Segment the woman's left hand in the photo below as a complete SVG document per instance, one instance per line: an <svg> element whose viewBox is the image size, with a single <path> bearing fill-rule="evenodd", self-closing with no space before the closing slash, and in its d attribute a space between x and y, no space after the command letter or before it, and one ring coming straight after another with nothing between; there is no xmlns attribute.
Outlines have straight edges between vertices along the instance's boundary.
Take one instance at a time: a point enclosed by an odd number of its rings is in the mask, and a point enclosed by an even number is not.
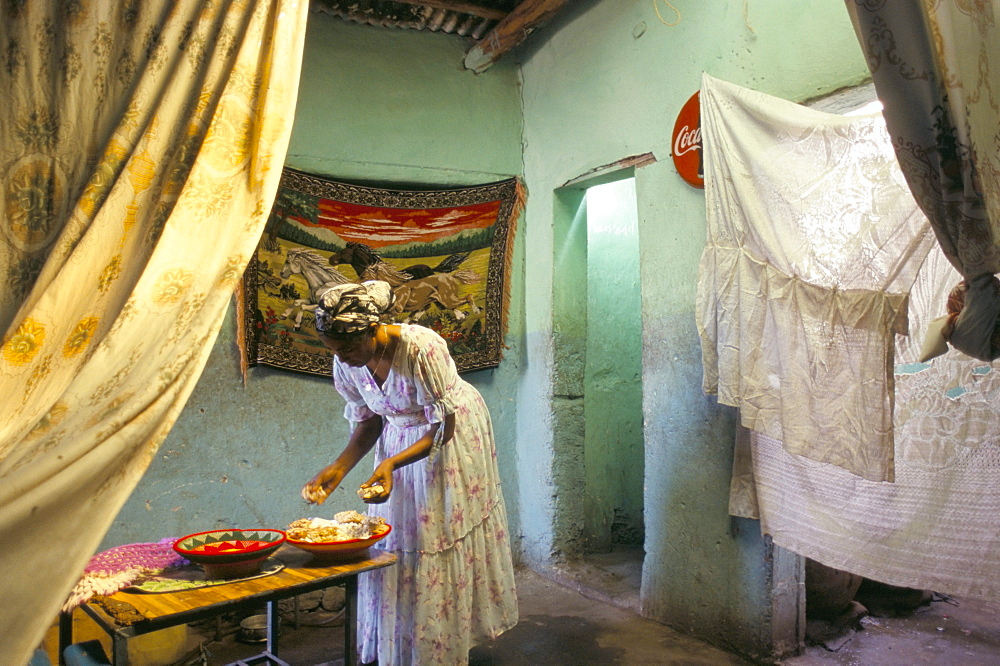
<svg viewBox="0 0 1000 666"><path fill-rule="evenodd" d="M384 460L377 467L374 473L369 480L361 485L359 493L364 501L367 503L379 504L387 501L392 491L392 474L395 468L393 464L390 460Z"/></svg>

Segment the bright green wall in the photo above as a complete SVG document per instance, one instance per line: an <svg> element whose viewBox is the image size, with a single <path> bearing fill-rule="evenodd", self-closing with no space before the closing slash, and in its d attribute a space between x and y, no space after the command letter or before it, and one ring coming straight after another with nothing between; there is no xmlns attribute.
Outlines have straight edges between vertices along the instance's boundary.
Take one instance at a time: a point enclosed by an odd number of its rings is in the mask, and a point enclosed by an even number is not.
<svg viewBox="0 0 1000 666"><path fill-rule="evenodd" d="M443 186L494 182L520 173L521 114L516 66L498 66L479 77L461 68L465 44L452 36L357 27L315 12L309 18L301 87L287 164L294 168L351 181ZM329 379L259 367L251 369L245 387L238 368L234 316L231 308L202 378L157 457L106 535L103 547L180 535L220 527L282 526L303 515L330 515L337 510L362 507L353 490L367 478L371 460L363 461L322 509L311 508L298 497L302 484L338 454L348 435L342 404ZM520 299L512 303L508 358L499 368L465 375L483 394L494 418L502 477L511 519L511 534L518 534L513 390L520 352ZM515 279L520 283L521 259L516 256Z"/></svg>
<svg viewBox="0 0 1000 666"><path fill-rule="evenodd" d="M321 14L311 14L295 123L286 163L308 172L395 183L480 184L520 174L521 123L517 68L511 65L496 66L478 77L462 67L466 42L454 36L360 27L343 23Z"/></svg>
<svg viewBox="0 0 1000 666"><path fill-rule="evenodd" d="M639 243L634 179L627 178L587 189L587 301L586 356L584 376L584 465L586 482L584 550L589 553L610 552L616 544L643 545L643 491L642 338L641 298L639 279Z"/></svg>
<svg viewBox="0 0 1000 666"><path fill-rule="evenodd" d="M636 169L639 222L644 368L646 554L641 598L643 613L744 655L766 658L789 647L801 609L798 558L770 546L755 522L730 519L727 509L735 415L701 392L701 353L695 327L694 308L698 264L705 237L704 195L680 180L671 163L671 133L678 110L699 87L702 72L783 98L802 100L862 81L868 74L843 3L829 0L774 0L673 3L681 12L678 25L668 26L657 17L655 7L669 23L679 19L666 4L645 0L582 0L572 5L523 55L524 173L531 195L526 213L525 258L531 290L525 292L525 359L519 392L518 439L533 445L522 449L522 470L538 483L521 482L521 506L533 506L546 520L522 523L524 551L528 561L542 565L578 551L580 523L575 517L577 465L571 460L574 407L563 385L565 367L577 361L560 350L563 342L573 343L571 331L551 313L561 312L572 284L561 277L571 275L574 201L560 186L597 168L632 155L653 152L657 163Z"/></svg>

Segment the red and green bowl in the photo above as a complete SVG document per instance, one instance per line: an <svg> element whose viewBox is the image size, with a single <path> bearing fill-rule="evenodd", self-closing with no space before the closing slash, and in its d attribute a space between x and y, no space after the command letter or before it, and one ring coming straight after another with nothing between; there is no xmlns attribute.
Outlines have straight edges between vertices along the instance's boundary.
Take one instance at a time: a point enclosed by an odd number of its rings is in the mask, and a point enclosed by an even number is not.
<svg viewBox="0 0 1000 666"><path fill-rule="evenodd" d="M196 533L181 538L174 542L173 550L185 558L202 566L208 578L232 578L249 576L259 572L261 563L286 541L285 531L273 529L222 529Z"/></svg>

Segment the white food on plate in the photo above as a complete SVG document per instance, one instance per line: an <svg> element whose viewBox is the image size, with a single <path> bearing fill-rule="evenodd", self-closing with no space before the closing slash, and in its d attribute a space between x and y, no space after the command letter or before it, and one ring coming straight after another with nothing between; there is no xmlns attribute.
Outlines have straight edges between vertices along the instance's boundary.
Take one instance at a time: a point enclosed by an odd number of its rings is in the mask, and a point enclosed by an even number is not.
<svg viewBox="0 0 1000 666"><path fill-rule="evenodd" d="M385 531L387 527L383 518L375 516L368 516L351 510L337 513L332 520L315 517L299 519L289 524L286 532L288 539L313 543L322 543L371 538Z"/></svg>

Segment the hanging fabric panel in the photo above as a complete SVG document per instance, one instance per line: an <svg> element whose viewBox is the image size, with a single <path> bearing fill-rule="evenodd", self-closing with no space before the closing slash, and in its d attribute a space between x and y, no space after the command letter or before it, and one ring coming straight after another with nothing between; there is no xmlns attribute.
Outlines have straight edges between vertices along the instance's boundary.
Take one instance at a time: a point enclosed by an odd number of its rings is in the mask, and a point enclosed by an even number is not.
<svg viewBox="0 0 1000 666"><path fill-rule="evenodd" d="M730 507L731 514L760 518L762 531L772 536L776 544L835 568L897 586L934 590L949 595L995 600L1000 596L1000 442L1000 422L996 407L1000 402L1000 362L984 363L952 350L928 363L918 361L919 339L897 337L896 420L897 471L895 483L879 483L861 479L841 469L788 454L777 440L743 429L738 437ZM921 331L960 276L936 246L925 262L910 295L911 327Z"/></svg>
<svg viewBox="0 0 1000 666"><path fill-rule="evenodd" d="M893 341L893 427L895 482L862 477L843 467L790 452L781 439L738 426L730 501L730 514L760 519L761 529L778 545L832 567L891 584L988 599L1000 594L1000 453L1000 424L995 407L1000 399L1000 363L984 364L953 350L928 362L920 362L920 335L896 335ZM910 330L923 331L960 276L933 241L925 257L915 252L910 261L920 268L907 292ZM849 174L867 172L866 186L871 193L895 192L901 176L888 165L882 174L892 185L875 182L876 165L893 156L891 142L878 141L883 156L862 152L856 165L844 159L815 167ZM750 145L782 140L795 144L800 136L814 133L796 125L800 109L781 100L774 100L769 114L777 120L787 109L793 112L792 132L775 132L773 124L745 123L741 140ZM714 108L730 112L749 97L764 105L774 99L726 84L721 93L719 83L711 80ZM745 211L757 205L752 186L744 188L749 204L738 197L716 196L723 188L706 181L709 211ZM834 208L864 198L850 196L851 187L832 179L809 191ZM871 118L842 118L813 113L819 134L828 121L841 128L835 135L845 140L857 135L844 124L869 123ZM918 209L914 200L870 196L867 204L877 212L899 207L899 216ZM792 163L789 190L777 178L769 182L768 195L795 201L800 170ZM749 342L727 336L731 345L777 344L758 330L743 328ZM707 140L706 164L729 160L729 154L716 151L718 144ZM874 236L866 233L856 238L843 236L842 246L871 244ZM716 276L713 282L724 288L741 281L734 265L731 278ZM711 173L740 173L738 165ZM874 257L881 247L875 243L866 253ZM825 418L858 418L846 412ZM719 374L732 378L732 373L720 367ZM818 151L814 158L819 163L826 152ZM910 267L900 270L911 280ZM784 247L781 257L793 252Z"/></svg>
<svg viewBox="0 0 1000 666"><path fill-rule="evenodd" d="M930 221L943 252L962 276L960 305L940 330L942 338L973 358L989 361L1000 357L1000 239L1000 29L994 1L941 0L913 2L872 2L868 0L846 0L846 6L868 63L898 159L914 197ZM938 315L945 315L945 301L938 304Z"/></svg>
<svg viewBox="0 0 1000 666"><path fill-rule="evenodd" d="M739 407L743 426L782 442L787 452L838 466L867 479L880 481L893 479L892 395L895 333L906 333L906 295L934 239L925 218L917 211L891 153L885 128L877 116L849 118L823 113L703 75L701 94L708 236L700 267L696 311L703 352L704 391L718 394L719 402Z"/></svg>
<svg viewBox="0 0 1000 666"><path fill-rule="evenodd" d="M24 664L53 621L85 565L172 426L201 373L237 283L255 247L276 189L291 131L308 6L304 0L221 1L151 0L144 2L8 2L0 6L0 256L7 292L0 305L0 405L0 571L0 652L9 663Z"/></svg>

